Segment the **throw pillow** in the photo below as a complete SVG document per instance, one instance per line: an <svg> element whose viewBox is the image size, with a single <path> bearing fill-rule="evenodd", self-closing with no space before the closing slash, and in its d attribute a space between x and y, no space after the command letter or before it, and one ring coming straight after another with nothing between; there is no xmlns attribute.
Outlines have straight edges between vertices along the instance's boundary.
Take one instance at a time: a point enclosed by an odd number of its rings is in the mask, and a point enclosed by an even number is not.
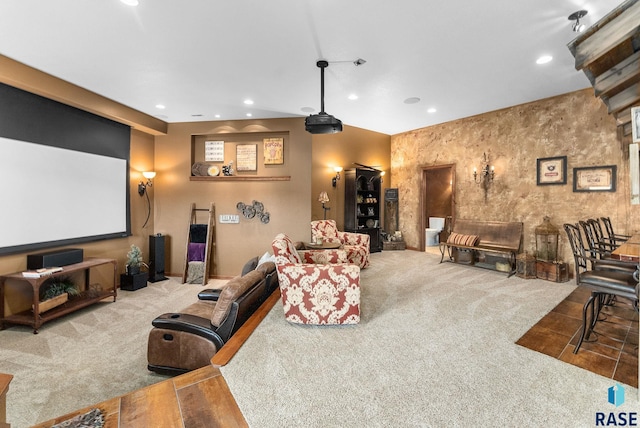
<svg viewBox="0 0 640 428"><path fill-rule="evenodd" d="M479 241L479 235L468 235L452 232L448 238L447 241L448 244L458 245L473 246L477 245Z"/></svg>

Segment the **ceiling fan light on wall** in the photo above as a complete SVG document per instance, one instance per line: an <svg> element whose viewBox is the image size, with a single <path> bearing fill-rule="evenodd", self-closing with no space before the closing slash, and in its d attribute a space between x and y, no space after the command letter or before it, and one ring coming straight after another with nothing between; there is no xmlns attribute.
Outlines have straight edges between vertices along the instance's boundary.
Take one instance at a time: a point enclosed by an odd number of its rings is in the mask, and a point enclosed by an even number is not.
<svg viewBox="0 0 640 428"><path fill-rule="evenodd" d="M306 131L312 134L327 134L342 132L342 122L333 116L328 114L324 111L324 70L328 65L328 61L324 60L319 60L316 64L321 70L321 111L317 114L308 116L305 120L305 127Z"/></svg>

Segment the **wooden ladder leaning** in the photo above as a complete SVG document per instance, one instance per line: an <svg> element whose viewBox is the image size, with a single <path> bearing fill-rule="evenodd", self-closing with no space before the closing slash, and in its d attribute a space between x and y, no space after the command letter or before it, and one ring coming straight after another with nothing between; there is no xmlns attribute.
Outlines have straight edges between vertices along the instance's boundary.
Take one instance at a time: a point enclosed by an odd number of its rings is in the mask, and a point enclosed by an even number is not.
<svg viewBox="0 0 640 428"><path fill-rule="evenodd" d="M199 244L204 243L204 253L202 259L204 266L202 280L202 285L206 285L208 281L210 272L210 263L214 255L215 239L214 241L215 231L215 208L214 203L211 203L209 208L197 208L195 203L191 204L189 224L186 243L185 260L182 283L187 282L189 270L190 254L190 247L193 253L193 248L189 244L197 243ZM207 223L199 223L197 216L198 212L208 212L208 218ZM201 237L202 233L206 228L206 236L203 240Z"/></svg>

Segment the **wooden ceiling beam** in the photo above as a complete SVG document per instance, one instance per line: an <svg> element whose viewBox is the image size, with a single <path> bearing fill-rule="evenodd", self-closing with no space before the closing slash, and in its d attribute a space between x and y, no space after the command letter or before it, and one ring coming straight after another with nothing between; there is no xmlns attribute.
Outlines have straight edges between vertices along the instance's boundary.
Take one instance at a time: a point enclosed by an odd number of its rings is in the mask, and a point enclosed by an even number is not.
<svg viewBox="0 0 640 428"><path fill-rule="evenodd" d="M616 120L617 126L624 125L631 122L631 107L629 107L615 114Z"/></svg>
<svg viewBox="0 0 640 428"><path fill-rule="evenodd" d="M626 58L621 62L604 73L596 77L594 84L595 95L599 97L608 96L614 89L636 82L640 79L640 50L634 54Z"/></svg>
<svg viewBox="0 0 640 428"><path fill-rule="evenodd" d="M607 99L603 99L607 105L609 113L612 114L622 111L623 109L632 105L636 103L640 102L640 83L636 83L617 94Z"/></svg>
<svg viewBox="0 0 640 428"><path fill-rule="evenodd" d="M618 45L628 39L632 38L637 31L640 24L640 2L637 0L631 0L620 6L626 8L626 10L599 28L597 32L591 34L585 40L579 41L580 37L576 40L576 44L570 47L574 47L575 66L577 70L581 70L589 66Z"/></svg>

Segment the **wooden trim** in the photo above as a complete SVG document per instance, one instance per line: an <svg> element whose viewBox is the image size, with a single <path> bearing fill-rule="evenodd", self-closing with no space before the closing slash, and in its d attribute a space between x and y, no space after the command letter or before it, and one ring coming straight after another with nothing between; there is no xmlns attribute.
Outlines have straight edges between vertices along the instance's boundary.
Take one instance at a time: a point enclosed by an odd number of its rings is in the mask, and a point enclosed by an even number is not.
<svg viewBox="0 0 640 428"><path fill-rule="evenodd" d="M630 106L640 99L640 84L637 83L629 87L612 97L604 101L607 105L609 113L615 113L622 110L626 107Z"/></svg>
<svg viewBox="0 0 640 428"><path fill-rule="evenodd" d="M596 77L594 84L595 95L599 97L606 96L616 88L629 83L640 75L640 51L627 58L604 73Z"/></svg>
<svg viewBox="0 0 640 428"><path fill-rule="evenodd" d="M290 181L292 176L191 176L189 181L206 181L210 182L223 181Z"/></svg>
<svg viewBox="0 0 640 428"><path fill-rule="evenodd" d="M140 131L154 136L168 134L168 123L85 89L60 79L2 55L0 55L0 82L80 109L130 126Z"/></svg>
<svg viewBox="0 0 640 428"><path fill-rule="evenodd" d="M215 367L220 367L225 365L230 361L240 348L247 340L260 323L266 316L280 299L280 290L278 287L236 332L232 336L218 352L211 358L211 364Z"/></svg>

